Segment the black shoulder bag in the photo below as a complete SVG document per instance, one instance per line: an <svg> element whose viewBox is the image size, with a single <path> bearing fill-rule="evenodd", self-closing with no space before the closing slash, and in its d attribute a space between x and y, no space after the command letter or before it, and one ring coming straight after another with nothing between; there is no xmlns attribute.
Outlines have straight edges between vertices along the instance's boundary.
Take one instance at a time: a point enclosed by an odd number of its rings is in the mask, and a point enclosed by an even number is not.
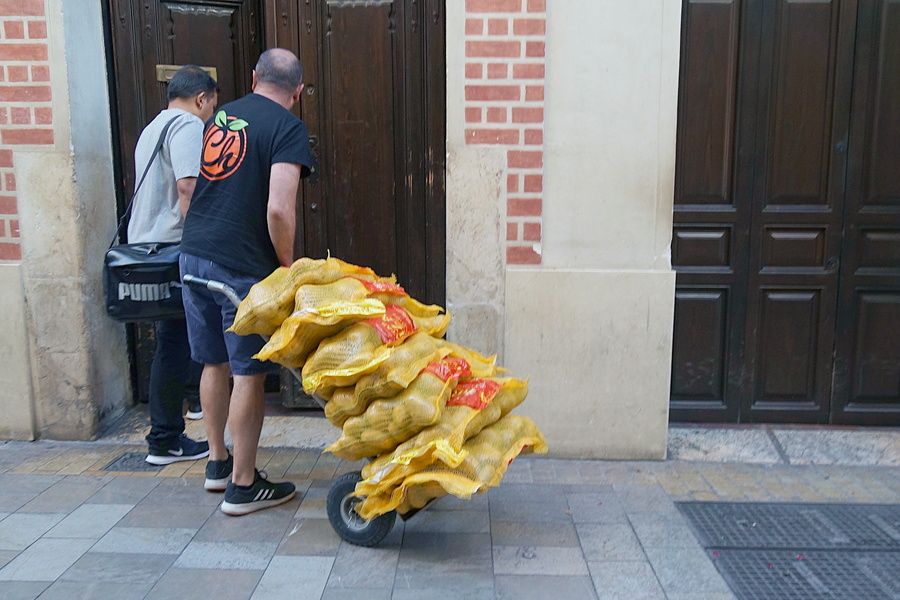
<svg viewBox="0 0 900 600"><path fill-rule="evenodd" d="M108 315L119 322L151 321L184 318L179 268L180 245L176 243L143 243L115 245L121 238L136 196L151 166L161 149L168 131L175 119L171 119L165 126L124 214L119 221L116 233L105 256L103 271L103 282L106 307Z"/></svg>

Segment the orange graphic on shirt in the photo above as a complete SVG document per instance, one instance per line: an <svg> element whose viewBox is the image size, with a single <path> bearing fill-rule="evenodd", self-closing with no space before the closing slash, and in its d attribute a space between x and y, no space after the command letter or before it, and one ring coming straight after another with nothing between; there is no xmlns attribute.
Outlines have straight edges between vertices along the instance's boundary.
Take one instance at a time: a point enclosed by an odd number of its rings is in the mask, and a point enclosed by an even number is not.
<svg viewBox="0 0 900 600"><path fill-rule="evenodd" d="M247 147L247 137L245 129L250 123L233 116L227 116L224 110L220 110L204 135L201 162L201 172L208 180L219 180L227 178L239 168L246 155Z"/></svg>

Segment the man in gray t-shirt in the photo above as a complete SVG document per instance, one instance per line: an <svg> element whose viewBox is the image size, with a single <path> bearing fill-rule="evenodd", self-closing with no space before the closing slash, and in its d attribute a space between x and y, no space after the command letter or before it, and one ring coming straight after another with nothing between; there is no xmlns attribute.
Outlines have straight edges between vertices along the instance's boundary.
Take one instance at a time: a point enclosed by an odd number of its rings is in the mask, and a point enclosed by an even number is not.
<svg viewBox="0 0 900 600"><path fill-rule="evenodd" d="M215 81L199 67L188 65L176 71L168 85L168 105L142 132L135 148L136 177L140 178L166 125L171 122L162 145L134 199L128 229L128 243L158 242L163 243L177 243L181 241L184 222L200 168L204 123L210 119L217 104L218 88ZM156 322L156 349L150 370L149 401L151 428L146 438L149 446L148 463L162 465L209 456L208 442L196 442L184 435L184 418L182 413L185 385L191 377L190 348L184 318ZM197 374L202 367L194 363L193 367Z"/></svg>
<svg viewBox="0 0 900 600"><path fill-rule="evenodd" d="M182 108L177 108L170 102L169 107L161 111L143 130L135 149L135 163L138 177L141 175L166 124L172 121L161 150L151 166L135 198L128 226L128 243L160 242L175 243L181 241L184 218L200 168L200 153L205 122L200 116Z"/></svg>

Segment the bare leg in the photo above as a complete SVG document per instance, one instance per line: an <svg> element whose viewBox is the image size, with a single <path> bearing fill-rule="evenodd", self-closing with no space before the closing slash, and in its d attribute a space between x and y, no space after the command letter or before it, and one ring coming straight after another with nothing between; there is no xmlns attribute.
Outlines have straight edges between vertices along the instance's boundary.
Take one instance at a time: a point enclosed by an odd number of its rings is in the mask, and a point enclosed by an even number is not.
<svg viewBox="0 0 900 600"><path fill-rule="evenodd" d="M231 397L231 424L230 429L234 443L234 465L232 481L235 485L250 485L254 483L257 450L264 417L265 402L264 397L264 374L254 375L234 375L234 386Z"/></svg>
<svg viewBox="0 0 900 600"><path fill-rule="evenodd" d="M224 435L229 415L230 392L229 385L230 367L228 363L212 365L204 365L200 386L201 402L204 412L204 423L210 449L209 460L226 460L228 456Z"/></svg>

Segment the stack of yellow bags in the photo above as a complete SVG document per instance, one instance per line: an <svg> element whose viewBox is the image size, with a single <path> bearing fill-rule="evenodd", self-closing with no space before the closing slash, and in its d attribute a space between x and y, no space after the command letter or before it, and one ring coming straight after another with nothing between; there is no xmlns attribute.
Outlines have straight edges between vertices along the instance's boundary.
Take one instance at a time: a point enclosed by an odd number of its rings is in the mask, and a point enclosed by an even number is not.
<svg viewBox="0 0 900 600"><path fill-rule="evenodd" d="M270 339L255 358L272 361L292 369L301 369L304 391L326 400L325 415L343 434L325 450L347 460L375 459L364 468L355 494L363 499L355 509L368 520L395 509L401 515L421 508L431 500L449 493L464 499L498 485L509 464L521 453L546 453L548 446L531 419L509 413L527 397L527 381L500 375L506 371L495 364L495 359L442 339L449 325L450 315L437 305L424 305L408 295L393 277L380 277L371 270L330 257L326 259L301 258L290 267L282 267L254 286L240 305L231 331L241 335L260 334Z"/></svg>

